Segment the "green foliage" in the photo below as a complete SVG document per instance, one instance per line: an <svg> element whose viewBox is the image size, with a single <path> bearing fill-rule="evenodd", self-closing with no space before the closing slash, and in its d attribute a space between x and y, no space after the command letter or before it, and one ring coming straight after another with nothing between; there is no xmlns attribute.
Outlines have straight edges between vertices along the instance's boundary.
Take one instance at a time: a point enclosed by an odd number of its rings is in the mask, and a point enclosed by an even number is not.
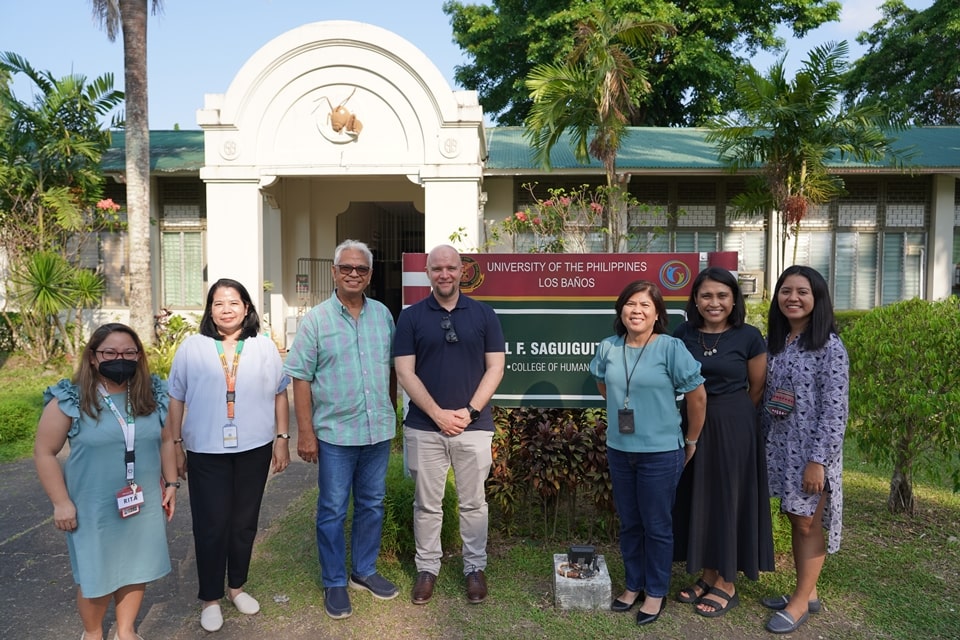
<svg viewBox="0 0 960 640"><path fill-rule="evenodd" d="M96 306L102 297L105 286L101 275L69 264L65 257L52 251L38 251L21 255L22 261L13 265L10 276L10 289L13 299L21 310L18 341L29 346L28 354L39 362L44 362L57 353L60 348L66 346L69 353L76 353L82 340L80 335L81 319L80 314L82 309ZM62 323L61 313L74 310L76 321L72 334Z"/></svg>
<svg viewBox="0 0 960 640"><path fill-rule="evenodd" d="M675 32L671 24L644 19L628 13L614 16L609 0L593 5L589 14L578 18L574 32L574 45L565 62L541 64L531 70L525 82L533 102L525 120L526 134L539 164L548 169L551 165L550 151L566 131L572 132L575 156L580 163L587 163L592 156L603 164L609 188L618 183L615 166L617 153L631 116L639 106L641 98L652 90L645 71L659 54L662 38Z"/></svg>
<svg viewBox="0 0 960 640"><path fill-rule="evenodd" d="M32 437L35 432L35 428L40 416L41 410L35 403L22 398L0 400L0 444Z"/></svg>
<svg viewBox="0 0 960 640"><path fill-rule="evenodd" d="M909 7L901 0L889 0L880 5L881 19L867 31L856 36L859 43L868 47L867 52L859 59L845 79L844 86L850 100L859 99L873 100L917 125L960 125L960 4L953 0L934 0L929 7L921 11Z"/></svg>
<svg viewBox="0 0 960 640"><path fill-rule="evenodd" d="M184 339L198 330L198 325L192 323L182 316L173 314L165 308L162 313L156 317L155 328L155 342L147 350L151 372L164 379L168 377L176 351Z"/></svg>
<svg viewBox="0 0 960 640"><path fill-rule="evenodd" d="M495 408L494 416L496 431L493 443L494 462L487 488L488 499L499 511L505 531L511 531L520 524L514 520L519 515L530 515L530 506L538 505L542 521L542 539L556 539L563 515L564 531L560 532L561 537L568 537L574 532L582 533L580 525L586 525L586 537L591 540L598 532L595 527L612 534L614 519L611 484L606 459L606 417L603 409L557 409L529 408L511 409Z"/></svg>
<svg viewBox="0 0 960 640"><path fill-rule="evenodd" d="M843 339L850 356L850 407L852 432L862 453L872 462L893 469L889 506L892 511L913 511L912 478L916 466L950 477L955 491L960 491L960 469L955 454L960 448L960 332L960 300L955 296L942 301L932 302L914 299L875 309L866 314L844 332Z"/></svg>
<svg viewBox="0 0 960 640"><path fill-rule="evenodd" d="M645 69L650 88L637 111L631 115L630 124L650 126L697 126L708 118L732 110L737 98L733 83L739 69L747 65L757 49L775 51L784 45L776 30L781 27L799 37L823 24L840 18L841 3L835 0L774 0L762 3L678 3L671 0L540 0L525 2L495 0L484 4L447 0L442 7L450 19L454 38L469 62L457 67L455 77L461 86L478 92L485 111L501 126L522 126L533 103L523 82L538 65L563 65L573 49L577 24L601 10L615 20L630 14L641 20L674 24L678 35L663 42L662 54Z"/></svg>
<svg viewBox="0 0 960 640"><path fill-rule="evenodd" d="M55 78L48 72L37 71L22 57L10 52L0 54L0 69L5 74L32 82L35 96L31 104L16 99L9 84L0 84L0 111L3 115L3 125L0 129L0 249L10 263L9 280L4 283L19 307L22 323L12 326L17 342L26 346L28 355L42 362L64 350L72 356L82 339L79 335L81 310L98 305L104 289L101 276L80 268L83 247L96 240L96 234L115 223L116 209L103 210L100 201L103 179L100 167L101 156L110 145L110 133L101 120L123 101L123 93L113 88L113 76L107 73L89 82L82 74ZM61 316L73 314L75 332L66 333Z"/></svg>
<svg viewBox="0 0 960 640"><path fill-rule="evenodd" d="M757 300L748 300L746 303L746 323L758 328L765 337L767 333L767 324L769 313L770 301L765 298Z"/></svg>
<svg viewBox="0 0 960 640"><path fill-rule="evenodd" d="M845 310L841 311L835 311L834 316L838 331L841 336L845 336L846 331L852 327L858 320L866 315L870 311L862 310Z"/></svg>

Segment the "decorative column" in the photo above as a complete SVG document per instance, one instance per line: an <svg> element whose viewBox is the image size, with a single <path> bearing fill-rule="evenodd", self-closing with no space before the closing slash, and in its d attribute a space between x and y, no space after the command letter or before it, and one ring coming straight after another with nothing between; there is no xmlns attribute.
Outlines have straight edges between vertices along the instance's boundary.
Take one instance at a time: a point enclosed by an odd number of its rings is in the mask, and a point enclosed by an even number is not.
<svg viewBox="0 0 960 640"><path fill-rule="evenodd" d="M211 284L221 278L230 278L238 281L246 287L258 310L263 310L263 252L262 197L259 187L259 180L221 180L207 180L207 234L206 241L208 272L207 280Z"/></svg>
<svg viewBox="0 0 960 640"><path fill-rule="evenodd" d="M483 245L480 180L466 177L466 179L423 179L425 198L424 246L426 252L440 244L455 244L450 236L456 234L460 239L456 247L465 252L474 252Z"/></svg>
<svg viewBox="0 0 960 640"><path fill-rule="evenodd" d="M955 266L953 262L953 236L956 217L955 204L955 192L957 180L953 175L940 174L933 177L930 219L931 237L927 240L930 249L927 253L928 258L927 271L927 291L923 293L927 300L938 300L951 296Z"/></svg>

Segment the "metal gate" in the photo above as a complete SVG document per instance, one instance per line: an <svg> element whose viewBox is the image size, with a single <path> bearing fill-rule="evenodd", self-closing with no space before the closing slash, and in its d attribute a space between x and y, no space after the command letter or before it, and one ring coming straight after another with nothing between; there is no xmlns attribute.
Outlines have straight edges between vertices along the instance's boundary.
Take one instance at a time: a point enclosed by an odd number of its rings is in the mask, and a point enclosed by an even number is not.
<svg viewBox="0 0 960 640"><path fill-rule="evenodd" d="M297 300L297 319L301 318L309 309L330 297L335 289L331 271L333 260L321 258L299 258L297 262L296 288Z"/></svg>

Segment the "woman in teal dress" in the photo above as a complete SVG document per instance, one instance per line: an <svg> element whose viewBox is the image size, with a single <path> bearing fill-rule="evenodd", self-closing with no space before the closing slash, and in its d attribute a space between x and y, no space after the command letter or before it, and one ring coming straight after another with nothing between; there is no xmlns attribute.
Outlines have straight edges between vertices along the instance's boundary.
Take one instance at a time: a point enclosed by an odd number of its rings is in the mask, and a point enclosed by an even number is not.
<svg viewBox="0 0 960 640"><path fill-rule="evenodd" d="M47 388L44 394L45 407L37 428L34 456L40 482L52 502L54 527L65 531L74 579L78 586L77 607L85 630L80 640L101 640L103 620L111 600L115 603L117 640L139 639L134 627L147 584L171 572L164 521L173 517L178 484L173 440L163 427L168 400L165 383L150 374L142 344L135 332L124 324L112 323L97 328L84 349L74 377ZM57 456L69 438L69 455L62 468Z"/></svg>

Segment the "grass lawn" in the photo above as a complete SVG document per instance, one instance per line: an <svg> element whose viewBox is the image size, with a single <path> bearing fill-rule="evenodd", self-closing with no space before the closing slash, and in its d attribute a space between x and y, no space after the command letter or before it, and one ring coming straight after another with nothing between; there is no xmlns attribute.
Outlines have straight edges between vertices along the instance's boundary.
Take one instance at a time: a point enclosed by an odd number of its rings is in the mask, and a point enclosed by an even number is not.
<svg viewBox="0 0 960 640"><path fill-rule="evenodd" d="M258 547L249 584L249 591L286 602L265 607L257 628L291 638L366 638L384 635L393 639L420 638L490 638L535 639L632 638L641 635L658 638L772 638L763 628L770 613L759 605L760 597L787 592L792 588L788 524L783 516L776 516L777 572L762 575L757 583L739 580L741 604L724 617L710 620L693 614L692 607L671 600L659 622L642 629L634 625L634 616L604 612L560 611L553 606L552 557L577 540L543 540L491 532L488 577L490 596L481 606L466 604L458 549L448 550L432 602L418 607L408 601L415 575L411 554L383 553L380 572L398 584L402 594L390 602L377 601L365 594L353 595L354 616L337 622L324 616L317 566L313 521L316 489L306 493ZM958 539L960 495L928 485L915 486L920 508L914 517L889 515L885 507L889 481L879 474L849 469L845 474L844 536L840 553L829 556L819 584L825 610L790 637L862 639L887 638L960 638L960 543ZM599 545L611 571L614 596L623 587L623 574L616 545ZM678 563L675 567L671 595L691 581Z"/></svg>

